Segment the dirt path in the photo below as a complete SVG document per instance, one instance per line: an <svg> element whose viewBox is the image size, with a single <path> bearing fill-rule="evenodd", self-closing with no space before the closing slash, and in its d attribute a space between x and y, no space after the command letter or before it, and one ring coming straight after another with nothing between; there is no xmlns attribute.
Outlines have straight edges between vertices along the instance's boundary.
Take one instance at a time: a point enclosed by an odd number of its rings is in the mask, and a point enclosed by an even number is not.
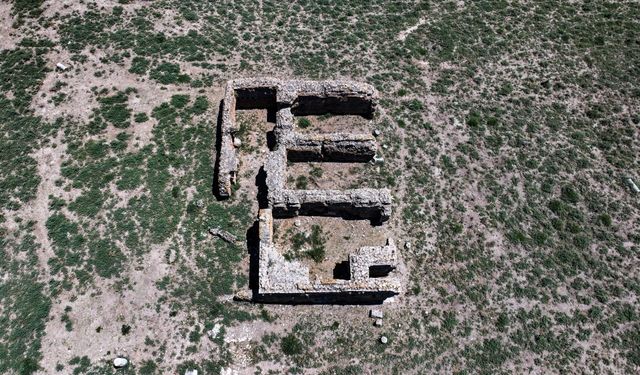
<svg viewBox="0 0 640 375"><path fill-rule="evenodd" d="M421 18L416 24L404 30L399 33L397 39L400 41L404 41L408 35L409 35L415 31L421 26L426 23L426 19L425 18Z"/></svg>
<svg viewBox="0 0 640 375"><path fill-rule="evenodd" d="M59 133L52 141L49 146L41 148L32 154L38 164L38 174L41 179L37 192L36 198L28 205L25 208L27 216L36 222L34 233L37 240L41 245L37 253L40 268L45 271L46 275L49 275L49 269L48 260L55 255L49 239L46 227L46 222L50 215L49 206L49 197L57 188L54 182L60 178L60 170L62 162L67 146L61 143L62 133Z"/></svg>

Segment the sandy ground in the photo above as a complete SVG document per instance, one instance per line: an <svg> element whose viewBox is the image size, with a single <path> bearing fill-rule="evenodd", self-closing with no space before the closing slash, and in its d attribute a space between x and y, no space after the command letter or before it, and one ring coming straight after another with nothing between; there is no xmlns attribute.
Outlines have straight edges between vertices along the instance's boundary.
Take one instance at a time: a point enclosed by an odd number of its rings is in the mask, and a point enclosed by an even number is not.
<svg viewBox="0 0 640 375"><path fill-rule="evenodd" d="M11 15L12 5L9 1L0 2L0 49L10 49L14 48L16 44L20 39L16 32L12 26L14 19Z"/></svg>
<svg viewBox="0 0 640 375"><path fill-rule="evenodd" d="M165 259L166 245L153 247L140 262L131 263L123 270L131 280L132 289L120 290L108 282L98 283L97 291L90 294L77 295L70 292L63 292L53 306L45 331L46 335L42 342L44 358L41 363L43 370L41 374L51 374L57 362L65 364L75 356L88 356L93 362L110 361L117 355L125 356L135 363L154 358L158 347L152 347L145 344L147 338L159 343L167 343L165 358L166 364L173 365L180 363L179 357L184 343L181 332L171 330L170 327L176 327L175 322L186 322L194 319L183 314L170 317L168 305L158 304L158 298L164 294L158 290L155 283L166 275L170 274L171 270ZM204 337L199 356L204 357L215 354L218 346ZM73 331L69 332L65 330L65 323L60 320L67 306L72 308L68 314L73 323ZM131 326L131 332L123 336L121 330L124 323Z"/></svg>
<svg viewBox="0 0 640 375"><path fill-rule="evenodd" d="M63 194L62 189L55 186L55 181L60 178L60 169L63 157L66 149L66 145L60 142L62 133L59 134L48 147L44 147L38 150L32 155L38 161L38 173L41 179L41 182L38 188L36 198L26 206L26 210L32 213L32 217L36 222L34 234L41 245L38 252L39 266L49 275L49 266L47 262L54 254L45 224L50 215L49 206L49 196L53 194L59 197Z"/></svg>

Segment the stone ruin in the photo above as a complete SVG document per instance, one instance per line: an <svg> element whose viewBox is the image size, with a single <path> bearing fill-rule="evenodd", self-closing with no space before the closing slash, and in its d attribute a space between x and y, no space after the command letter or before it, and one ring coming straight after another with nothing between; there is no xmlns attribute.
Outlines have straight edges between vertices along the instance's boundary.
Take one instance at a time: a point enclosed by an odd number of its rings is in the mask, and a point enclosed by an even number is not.
<svg viewBox="0 0 640 375"><path fill-rule="evenodd" d="M273 243L273 219L299 216L332 216L369 221L379 225L390 218L392 197L388 189L363 188L342 190L301 190L285 188L287 162L369 162L375 158L377 147L376 139L370 134L352 134L347 132L307 135L296 132L295 116L331 114L336 115L359 115L371 120L376 106L377 92L370 85L349 81L307 81L260 78L232 80L227 83L220 116L215 192L221 198L229 197L237 176L239 163L236 151L237 141L236 109L265 109L275 112L275 126L273 130L273 141L263 166L265 199L259 212L257 257L258 279L250 300L264 302L295 303L375 303L399 293L401 284L394 272L398 262L398 251L391 238L384 246L363 247L350 254L347 262L349 270L347 279L333 279L329 281L311 280L308 267L297 261L287 261Z"/></svg>

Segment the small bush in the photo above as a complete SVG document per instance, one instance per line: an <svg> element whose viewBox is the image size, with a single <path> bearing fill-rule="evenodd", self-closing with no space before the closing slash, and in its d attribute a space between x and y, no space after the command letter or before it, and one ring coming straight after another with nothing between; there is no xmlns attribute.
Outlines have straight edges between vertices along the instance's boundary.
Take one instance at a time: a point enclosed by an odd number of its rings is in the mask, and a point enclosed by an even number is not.
<svg viewBox="0 0 640 375"><path fill-rule="evenodd" d="M171 98L171 103L174 107L178 108L182 108L184 107L188 104L189 100L189 95L182 95L178 94L180 95L173 95Z"/></svg>
<svg viewBox="0 0 640 375"><path fill-rule="evenodd" d="M561 198L565 201L571 203L577 203L579 200L579 195L575 189L571 186L569 185L565 185L561 190Z"/></svg>
<svg viewBox="0 0 640 375"><path fill-rule="evenodd" d="M308 180L306 176L302 175L296 178L296 188L302 190L307 189L308 185Z"/></svg>
<svg viewBox="0 0 640 375"><path fill-rule="evenodd" d="M135 122L137 123L141 123L146 122L149 118L147 114L140 112L142 113L137 113L134 117Z"/></svg>
<svg viewBox="0 0 640 375"><path fill-rule="evenodd" d="M130 69L129 70L130 73L138 74L142 75L146 73L149 68L149 61L141 57L134 57L132 60Z"/></svg>
<svg viewBox="0 0 640 375"><path fill-rule="evenodd" d="M481 122L480 116L476 113L471 113L467 119L467 125L470 127L476 127L480 125L480 120Z"/></svg>
<svg viewBox="0 0 640 375"><path fill-rule="evenodd" d="M312 125L311 121L308 119L303 117L303 118L298 119L298 127L304 129L311 127Z"/></svg>
<svg viewBox="0 0 640 375"><path fill-rule="evenodd" d="M303 343L292 333L283 338L281 342L281 348L283 353L287 355L295 355L303 353Z"/></svg>
<svg viewBox="0 0 640 375"><path fill-rule="evenodd" d="M193 10L189 9L184 9L182 12L183 17L187 20L190 21L197 21L198 19L198 15Z"/></svg>
<svg viewBox="0 0 640 375"><path fill-rule="evenodd" d="M139 375L152 375L157 373L157 367L156 363L152 360L147 360L142 362L142 365L139 371Z"/></svg>
<svg viewBox="0 0 640 375"><path fill-rule="evenodd" d="M128 98L126 94L122 92L118 92L117 94L99 100L101 104L100 112L105 120L110 123L119 128L124 128L128 127L131 114L131 112L126 103Z"/></svg>
<svg viewBox="0 0 640 375"><path fill-rule="evenodd" d="M318 225L313 225L312 229L312 233L309 239L309 242L312 248L307 253L308 256L317 263L321 262L325 257L326 252L324 244L326 242L323 235L322 228Z"/></svg>
<svg viewBox="0 0 640 375"><path fill-rule="evenodd" d="M205 113L208 108L208 101L206 97L204 96L198 96L195 100L192 109L193 113L197 115Z"/></svg>
<svg viewBox="0 0 640 375"><path fill-rule="evenodd" d="M323 176L323 169L321 168L316 166L312 166L311 168L310 175L314 177L319 178Z"/></svg>
<svg viewBox="0 0 640 375"><path fill-rule="evenodd" d="M607 227L611 226L612 224L612 220L611 216L605 213L605 214L600 215L599 220L601 224Z"/></svg>
<svg viewBox="0 0 640 375"><path fill-rule="evenodd" d="M153 79L163 84L187 83L191 80L189 76L185 74L180 74L180 67L178 64L166 63L166 62L161 64L151 71L150 76Z"/></svg>
<svg viewBox="0 0 640 375"><path fill-rule="evenodd" d="M94 254L93 264L98 275L107 278L111 277L117 274L122 267L122 264L125 259L125 255L115 246L115 244L107 240L100 240L93 244Z"/></svg>
<svg viewBox="0 0 640 375"><path fill-rule="evenodd" d="M420 101L416 99L414 99L404 103L405 107L411 111L419 111L423 109L423 103Z"/></svg>

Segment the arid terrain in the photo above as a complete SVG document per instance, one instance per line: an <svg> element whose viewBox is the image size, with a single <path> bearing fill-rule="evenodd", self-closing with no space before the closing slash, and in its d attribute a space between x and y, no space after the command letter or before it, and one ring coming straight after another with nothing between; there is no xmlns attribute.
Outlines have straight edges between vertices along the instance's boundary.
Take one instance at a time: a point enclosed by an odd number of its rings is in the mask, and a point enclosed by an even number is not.
<svg viewBox="0 0 640 375"><path fill-rule="evenodd" d="M181 374L194 369L201 374L499 374L530 373L631 374L640 372L640 220L640 174L640 4L633 1L373 1L3 0L0 6L0 374ZM380 246L392 236L400 251L403 292L380 305L291 305L242 302L233 299L250 285L249 231L258 216L258 172L269 149L267 135L274 125L266 110L238 110L240 171L231 198L219 201L213 193L219 111L227 80L252 77L316 80L351 80L372 85L380 95L373 120L352 116L315 115L295 118L300 131L307 134L342 131L375 134L378 147L375 163L289 163L286 186L299 189L388 188L393 195L393 214L383 226L331 217L296 217L276 221L273 236L286 257L306 263L314 277L330 279L335 266L358 246ZM240 239L232 244L208 233L216 227ZM368 316L372 307L385 313L380 327ZM126 368L113 368L117 357L127 358Z"/></svg>

